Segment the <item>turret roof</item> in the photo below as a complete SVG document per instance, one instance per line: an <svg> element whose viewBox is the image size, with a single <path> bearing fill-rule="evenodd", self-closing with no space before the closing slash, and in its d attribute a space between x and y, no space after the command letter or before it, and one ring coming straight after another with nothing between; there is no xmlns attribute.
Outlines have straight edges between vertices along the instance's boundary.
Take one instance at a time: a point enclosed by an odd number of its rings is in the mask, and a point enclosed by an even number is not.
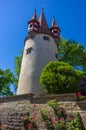
<svg viewBox="0 0 86 130"><path fill-rule="evenodd" d="M53 17L52 24L52 28L58 28L59 32L60 30L60 29L56 23L55 18L56 17Z"/></svg>
<svg viewBox="0 0 86 130"><path fill-rule="evenodd" d="M36 10L35 8L34 14L32 18L32 20L37 20Z"/></svg>
<svg viewBox="0 0 86 130"><path fill-rule="evenodd" d="M44 29L44 31L48 30L48 25L46 19L44 15L44 13L43 8L41 14L39 18L40 27L43 32Z"/></svg>
<svg viewBox="0 0 86 130"><path fill-rule="evenodd" d="M58 27L55 20L55 17L53 17L52 23L52 27Z"/></svg>
<svg viewBox="0 0 86 130"><path fill-rule="evenodd" d="M35 8L35 10L32 18L28 23L28 24L32 22L37 22L39 26L39 23L37 19L36 10Z"/></svg>

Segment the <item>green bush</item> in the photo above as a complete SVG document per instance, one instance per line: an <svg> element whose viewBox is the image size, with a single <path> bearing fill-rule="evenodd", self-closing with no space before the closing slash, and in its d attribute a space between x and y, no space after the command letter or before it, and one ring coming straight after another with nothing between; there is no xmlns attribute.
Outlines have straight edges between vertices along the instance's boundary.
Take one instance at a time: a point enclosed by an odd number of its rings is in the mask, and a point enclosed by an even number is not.
<svg viewBox="0 0 86 130"><path fill-rule="evenodd" d="M77 90L79 81L83 78L84 73L83 72L78 70L74 70L72 66L67 63L55 61L56 62L51 62L46 66L44 68L41 74L40 79L40 83L43 84L45 89L47 93L67 93L76 92Z"/></svg>

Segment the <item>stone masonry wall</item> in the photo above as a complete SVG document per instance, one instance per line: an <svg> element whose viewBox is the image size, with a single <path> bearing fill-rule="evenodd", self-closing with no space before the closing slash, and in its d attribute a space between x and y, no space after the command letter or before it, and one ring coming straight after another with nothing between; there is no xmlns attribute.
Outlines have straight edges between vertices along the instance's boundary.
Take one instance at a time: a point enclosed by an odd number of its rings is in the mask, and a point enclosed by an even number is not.
<svg viewBox="0 0 86 130"><path fill-rule="evenodd" d="M86 118L86 101L77 101L77 97L76 94L72 93L73 94L66 94L62 95L64 94L55 95L40 97L35 97L34 95L30 94L31 95L25 94L27 95L21 95L10 97L1 98L0 101L0 120L3 125L6 124L7 121L9 126L8 130L14 130L12 129L17 130L23 130L23 123L20 119L21 115L26 115L29 111L29 114L31 114L35 111L39 111L41 107L42 108L45 108L46 106L46 102L52 99L57 99L59 104L59 107L65 108L63 109L68 113L75 113L79 112L82 118ZM39 127L38 130L46 130L41 122L40 124L39 122L41 119L40 120L36 119L37 123L39 123ZM84 120L83 121L86 128L86 121ZM34 107L35 103L37 107ZM50 109L52 108L47 108ZM14 128L15 126L15 129Z"/></svg>

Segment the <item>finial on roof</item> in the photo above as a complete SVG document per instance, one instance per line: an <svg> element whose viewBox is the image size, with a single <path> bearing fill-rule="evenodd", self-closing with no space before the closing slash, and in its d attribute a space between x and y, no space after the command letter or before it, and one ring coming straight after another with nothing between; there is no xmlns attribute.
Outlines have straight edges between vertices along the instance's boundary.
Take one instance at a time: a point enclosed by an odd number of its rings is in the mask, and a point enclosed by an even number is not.
<svg viewBox="0 0 86 130"><path fill-rule="evenodd" d="M44 12L44 5L42 5L42 12Z"/></svg>
<svg viewBox="0 0 86 130"><path fill-rule="evenodd" d="M36 15L36 7L34 10L34 11Z"/></svg>

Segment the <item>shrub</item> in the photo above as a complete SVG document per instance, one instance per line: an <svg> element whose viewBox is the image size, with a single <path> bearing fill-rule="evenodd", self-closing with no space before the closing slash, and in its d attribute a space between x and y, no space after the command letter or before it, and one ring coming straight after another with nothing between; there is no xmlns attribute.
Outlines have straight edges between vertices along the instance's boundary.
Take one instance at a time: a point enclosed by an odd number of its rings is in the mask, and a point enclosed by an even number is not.
<svg viewBox="0 0 86 130"><path fill-rule="evenodd" d="M77 87L79 82L82 78L84 74L83 72L78 70L74 70L72 66L67 63L55 61L56 62L51 62L46 66L44 68L40 77L40 83L43 84L45 89L47 93L66 93L75 92L77 91Z"/></svg>

